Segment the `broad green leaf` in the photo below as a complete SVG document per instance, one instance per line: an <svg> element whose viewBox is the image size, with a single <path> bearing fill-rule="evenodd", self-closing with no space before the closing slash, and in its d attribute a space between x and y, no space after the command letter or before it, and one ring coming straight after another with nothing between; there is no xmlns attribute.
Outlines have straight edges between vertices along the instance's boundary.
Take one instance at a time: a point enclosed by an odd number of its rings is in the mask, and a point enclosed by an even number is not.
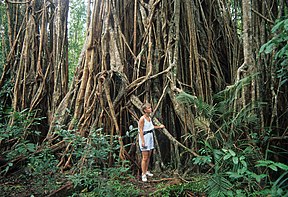
<svg viewBox="0 0 288 197"><path fill-rule="evenodd" d="M277 23L276 24L272 29L271 32L274 33L280 28L284 25L285 20L281 21Z"/></svg>
<svg viewBox="0 0 288 197"><path fill-rule="evenodd" d="M285 68L286 67L288 67L287 64L288 66L288 59L283 61L282 61L280 65ZM288 57L288 50L287 48L286 56ZM285 71L288 72L287 68Z"/></svg>
<svg viewBox="0 0 288 197"><path fill-rule="evenodd" d="M278 51L275 55L275 59L281 58L282 57L286 54L288 47L283 47L282 49Z"/></svg>
<svg viewBox="0 0 288 197"><path fill-rule="evenodd" d="M259 53L265 52L264 51L266 47L267 47L268 43L263 44L260 48Z"/></svg>
<svg viewBox="0 0 288 197"><path fill-rule="evenodd" d="M247 168L247 164L246 161L240 159L241 164L246 168Z"/></svg>
<svg viewBox="0 0 288 197"><path fill-rule="evenodd" d="M288 20L285 20L284 23L284 28L287 32L288 30Z"/></svg>
<svg viewBox="0 0 288 197"><path fill-rule="evenodd" d="M285 84L288 80L286 79L284 79L284 81L283 79L279 85L280 87Z"/></svg>
<svg viewBox="0 0 288 197"><path fill-rule="evenodd" d="M251 177L255 178L258 183L262 180L261 179L265 178L267 175L266 174L262 174L258 175L254 173L253 174L252 172Z"/></svg>
<svg viewBox="0 0 288 197"><path fill-rule="evenodd" d="M239 161L238 157L233 157L232 159L234 164L237 165Z"/></svg>
<svg viewBox="0 0 288 197"><path fill-rule="evenodd" d="M229 196L233 197L234 195L232 191L227 191L226 194L228 197L231 197Z"/></svg>
<svg viewBox="0 0 288 197"><path fill-rule="evenodd" d="M269 165L275 163L273 161L269 160L260 160L256 162L259 163L254 166L259 167L263 167L261 166L267 167Z"/></svg>
<svg viewBox="0 0 288 197"><path fill-rule="evenodd" d="M242 178L243 176L244 175L234 172L228 172L225 174L229 175L230 178L239 179L237 178Z"/></svg>
<svg viewBox="0 0 288 197"><path fill-rule="evenodd" d="M268 54L272 52L275 48L275 43L272 42L268 45L267 45L264 51L267 55Z"/></svg>
<svg viewBox="0 0 288 197"><path fill-rule="evenodd" d="M288 169L288 165L281 163L278 162L273 164L278 167L279 167L279 168L287 171Z"/></svg>
<svg viewBox="0 0 288 197"><path fill-rule="evenodd" d="M228 150L229 152L233 157L237 155L236 154L233 150L230 149Z"/></svg>
<svg viewBox="0 0 288 197"><path fill-rule="evenodd" d="M231 154L227 154L222 158L225 160L226 160L232 157L232 155Z"/></svg>
<svg viewBox="0 0 288 197"><path fill-rule="evenodd" d="M239 160L241 161L245 159L245 156L240 156Z"/></svg>
<svg viewBox="0 0 288 197"><path fill-rule="evenodd" d="M246 169L248 168L245 167L241 167L243 168L237 169L238 174L246 174L244 173L249 174L250 171Z"/></svg>
<svg viewBox="0 0 288 197"><path fill-rule="evenodd" d="M278 171L278 169L276 165L274 164L272 164L268 166L269 168L275 171Z"/></svg>
<svg viewBox="0 0 288 197"><path fill-rule="evenodd" d="M244 193L243 190L236 190L236 196L239 197L246 197L245 191Z"/></svg>
<svg viewBox="0 0 288 197"><path fill-rule="evenodd" d="M35 144L31 143L29 143L25 146L27 146L27 148L30 152L34 152L35 150Z"/></svg>

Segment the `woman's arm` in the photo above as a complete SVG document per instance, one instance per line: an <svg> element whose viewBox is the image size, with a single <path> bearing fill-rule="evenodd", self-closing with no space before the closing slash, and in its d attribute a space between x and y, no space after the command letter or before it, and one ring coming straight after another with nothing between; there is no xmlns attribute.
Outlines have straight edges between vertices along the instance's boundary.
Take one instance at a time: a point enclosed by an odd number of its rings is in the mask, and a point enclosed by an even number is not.
<svg viewBox="0 0 288 197"><path fill-rule="evenodd" d="M154 128L157 129L165 128L166 127L162 124L160 125L154 125Z"/></svg>

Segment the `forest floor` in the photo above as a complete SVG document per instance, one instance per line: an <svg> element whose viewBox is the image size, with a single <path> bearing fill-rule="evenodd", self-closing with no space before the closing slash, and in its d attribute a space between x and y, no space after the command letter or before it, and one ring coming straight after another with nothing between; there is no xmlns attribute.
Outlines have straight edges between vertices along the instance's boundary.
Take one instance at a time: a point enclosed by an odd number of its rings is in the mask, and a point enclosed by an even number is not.
<svg viewBox="0 0 288 197"><path fill-rule="evenodd" d="M179 196L200 197L206 197L205 193L203 192L199 192L199 182L200 184L200 190L204 190L203 185L204 187L203 182L199 181L198 184L192 184L193 186L190 185L187 187L184 186L187 181L179 177L180 176L171 175L168 173L161 173L161 175L156 175L152 177L148 177L148 182L141 182L140 177L134 180L133 184L139 188L142 192L138 195L141 196ZM193 192L193 188L195 189ZM182 190L181 192L179 191Z"/></svg>
<svg viewBox="0 0 288 197"><path fill-rule="evenodd" d="M22 170L18 170L4 177L0 177L0 197L25 197L48 196L52 197L61 196L73 196L75 189L71 184L67 183L63 183L63 178L59 177L58 179L49 180L49 178L45 177L39 177L37 180L35 177L29 176ZM131 178L120 181L124 184L128 182L135 188L140 192L137 196L182 196L199 197L203 197L207 196L203 192L203 185L205 180L202 178L195 182L195 178L193 184L187 186L187 181L182 179L178 176L163 172L164 173L158 174L154 174L154 176L148 178L148 182L142 182L139 177ZM79 194L75 196L83 196ZM50 188L56 188L54 190ZM195 191L192 191L194 187Z"/></svg>

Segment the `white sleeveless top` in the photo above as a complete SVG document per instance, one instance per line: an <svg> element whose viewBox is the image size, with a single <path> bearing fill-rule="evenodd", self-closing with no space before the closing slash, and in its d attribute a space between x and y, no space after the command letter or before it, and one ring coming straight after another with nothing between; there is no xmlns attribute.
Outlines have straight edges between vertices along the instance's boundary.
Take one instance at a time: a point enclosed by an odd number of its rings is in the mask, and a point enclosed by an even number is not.
<svg viewBox="0 0 288 197"><path fill-rule="evenodd" d="M149 151L153 149L154 149L154 143L153 132L149 133L148 133L144 135L145 146L143 148L142 145L142 141L140 136L140 132L139 135L139 147L141 151ZM150 119L151 121L147 121L144 117L144 121L143 132L147 131L152 130L154 129L154 125L153 124L151 119Z"/></svg>
<svg viewBox="0 0 288 197"><path fill-rule="evenodd" d="M154 126L152 122L152 120L150 117L150 123L147 119L146 121L146 118L144 118L144 122L143 131L147 131L155 129L154 128Z"/></svg>

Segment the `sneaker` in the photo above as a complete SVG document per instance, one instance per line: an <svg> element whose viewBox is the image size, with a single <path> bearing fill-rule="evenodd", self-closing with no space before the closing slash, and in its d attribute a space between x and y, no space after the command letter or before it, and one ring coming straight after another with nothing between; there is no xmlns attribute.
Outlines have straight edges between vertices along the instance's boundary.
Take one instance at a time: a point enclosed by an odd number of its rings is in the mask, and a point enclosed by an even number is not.
<svg viewBox="0 0 288 197"><path fill-rule="evenodd" d="M146 174L144 175L142 175L142 180L143 182L147 182L147 178Z"/></svg>
<svg viewBox="0 0 288 197"><path fill-rule="evenodd" d="M152 177L154 175L150 172L148 171L147 170L146 175Z"/></svg>

